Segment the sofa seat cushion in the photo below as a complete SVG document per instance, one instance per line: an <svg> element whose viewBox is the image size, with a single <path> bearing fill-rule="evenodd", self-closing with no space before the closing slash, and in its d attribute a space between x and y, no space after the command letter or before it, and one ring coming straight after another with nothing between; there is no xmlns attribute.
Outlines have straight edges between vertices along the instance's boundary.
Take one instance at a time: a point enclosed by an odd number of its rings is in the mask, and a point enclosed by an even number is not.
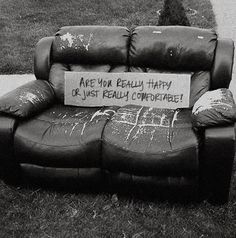
<svg viewBox="0 0 236 238"><path fill-rule="evenodd" d="M58 104L47 110L41 114L27 121L21 122L15 132L14 145L15 153L20 163L26 163L44 166L59 167L76 167L80 168L87 167L100 167L101 151L101 138L104 127L108 119L114 114L116 107L90 108L71 107Z"/></svg>
<svg viewBox="0 0 236 238"><path fill-rule="evenodd" d="M161 176L196 176L198 169L198 148L199 146L198 139L192 128L191 117L191 109L179 109L175 110L169 109L161 109L137 106L131 105L127 105L117 110L105 127L103 135L103 148L102 152L103 166L110 171L116 171L128 173L136 175Z"/></svg>

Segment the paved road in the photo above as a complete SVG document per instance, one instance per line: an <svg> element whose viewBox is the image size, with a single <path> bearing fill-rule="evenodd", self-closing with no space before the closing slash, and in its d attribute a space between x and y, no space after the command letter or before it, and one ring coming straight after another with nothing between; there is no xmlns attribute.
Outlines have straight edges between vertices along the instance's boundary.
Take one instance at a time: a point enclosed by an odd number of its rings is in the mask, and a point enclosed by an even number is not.
<svg viewBox="0 0 236 238"><path fill-rule="evenodd" d="M213 4L213 9L216 16L217 28L218 33L220 37L225 38L230 38L234 40L236 47L236 0L211 0L212 6ZM231 83L230 88L234 95L235 101L236 99L236 52L235 50L234 61L234 65L232 82Z"/></svg>

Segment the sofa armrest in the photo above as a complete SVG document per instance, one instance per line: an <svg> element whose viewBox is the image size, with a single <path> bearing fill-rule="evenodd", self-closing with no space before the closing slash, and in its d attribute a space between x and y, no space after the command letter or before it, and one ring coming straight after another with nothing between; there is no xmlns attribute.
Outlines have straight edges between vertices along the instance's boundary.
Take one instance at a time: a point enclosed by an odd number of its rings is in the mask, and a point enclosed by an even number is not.
<svg viewBox="0 0 236 238"><path fill-rule="evenodd" d="M214 90L220 88L228 88L232 77L233 62L234 56L234 42L230 39L218 39L217 44L217 46L215 52L214 64L213 65L211 74L212 78L211 83L211 90Z"/></svg>
<svg viewBox="0 0 236 238"><path fill-rule="evenodd" d="M54 91L48 82L43 80L36 80L23 85L0 97L0 114L6 114L9 116L20 118L27 118L31 116L44 110L54 103L55 99Z"/></svg>
<svg viewBox="0 0 236 238"><path fill-rule="evenodd" d="M50 59L52 43L53 43L54 37L47 37L43 38L37 43L35 51L34 60L34 73L37 79L39 79L48 80L49 76L49 73L51 64Z"/></svg>
<svg viewBox="0 0 236 238"><path fill-rule="evenodd" d="M14 134L17 124L17 120L14 118L10 117L6 115L4 116L0 115L0 155L1 153L0 160L0 177L4 179L7 182L12 183L19 180L20 171L20 167L16 160L14 159L13 142L13 138Z"/></svg>
<svg viewBox="0 0 236 238"><path fill-rule="evenodd" d="M201 147L200 154L199 164L200 168L200 175L199 179L200 185L200 193L203 199L207 199L210 203L221 204L227 202L229 197L230 183L231 181L233 162L235 154L235 133L234 124L229 124L231 125L220 127L212 127L205 130L202 148Z"/></svg>

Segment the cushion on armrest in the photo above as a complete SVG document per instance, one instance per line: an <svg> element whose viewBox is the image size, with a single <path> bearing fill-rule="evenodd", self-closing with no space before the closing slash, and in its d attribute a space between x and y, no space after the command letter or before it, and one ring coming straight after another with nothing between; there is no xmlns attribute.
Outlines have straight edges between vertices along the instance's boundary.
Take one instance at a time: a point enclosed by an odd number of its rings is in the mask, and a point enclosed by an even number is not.
<svg viewBox="0 0 236 238"><path fill-rule="evenodd" d="M194 105L193 109L192 110L192 120L193 126L198 127L206 127L219 125L223 125L235 122L236 120L236 106L231 92L229 89L221 88L223 89L218 89L213 91L209 91L202 95L199 99Z"/></svg>
<svg viewBox="0 0 236 238"><path fill-rule="evenodd" d="M0 98L0 113L4 113L12 116L22 118L26 118L31 116L49 107L53 103L55 99L54 92L50 85L47 81L40 80L36 80L23 85L8 93L4 95Z"/></svg>

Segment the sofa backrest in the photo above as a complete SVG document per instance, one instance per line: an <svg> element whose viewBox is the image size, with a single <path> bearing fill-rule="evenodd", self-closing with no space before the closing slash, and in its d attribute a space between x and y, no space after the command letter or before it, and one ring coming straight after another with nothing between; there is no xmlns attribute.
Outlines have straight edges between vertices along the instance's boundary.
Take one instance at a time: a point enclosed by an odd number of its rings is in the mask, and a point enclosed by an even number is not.
<svg viewBox="0 0 236 238"><path fill-rule="evenodd" d="M62 28L56 33L52 46L51 58L52 62L68 64L97 65L97 64L122 65L151 68L162 70L195 71L211 70L214 61L214 57L217 41L217 36L214 30L203 29L191 27L177 26L140 26L131 31L124 27L116 26L67 26Z"/></svg>
<svg viewBox="0 0 236 238"><path fill-rule="evenodd" d="M211 70L214 60L214 56L217 40L217 35L213 30L209 30L191 27L175 26L142 26L134 29L132 33L129 54L129 62L130 66L152 68L160 70L194 71Z"/></svg>
<svg viewBox="0 0 236 238"><path fill-rule="evenodd" d="M128 71L127 67L128 57L129 31L127 28L118 26L67 26L61 28L56 34L51 47L51 56L50 56L52 64L50 70L49 79L59 101L64 102L64 71L85 72L124 72Z"/></svg>
<svg viewBox="0 0 236 238"><path fill-rule="evenodd" d="M117 72L157 72L192 73L190 107L206 91L217 88L218 86L227 87L230 81L230 76L232 69L232 64L231 60L233 53L233 49L232 42L219 41L214 30L180 26L139 26L130 31L126 27L116 26L67 26L61 28L54 37L48 38L41 42L36 49L35 72L37 78L48 79L51 83L59 100L63 103L64 85L64 71L75 71L80 72L84 71ZM222 64L222 53L227 62ZM46 51L50 52L48 55Z"/></svg>
<svg viewBox="0 0 236 238"><path fill-rule="evenodd" d="M214 58L217 41L217 36L214 30L210 30L191 27L177 26L138 26L131 32L129 52L129 72L138 72L163 73L167 72L180 73L191 73L190 102L190 106L191 108L201 95L210 89L211 79L211 70L214 63Z"/></svg>
<svg viewBox="0 0 236 238"><path fill-rule="evenodd" d="M53 62L57 62L71 64L82 64L93 65L100 64L119 65L123 65L127 64L128 49L127 44L129 36L129 32L127 28L123 27L115 26L66 26L68 27L63 27L56 33L52 48L52 55L51 55Z"/></svg>

